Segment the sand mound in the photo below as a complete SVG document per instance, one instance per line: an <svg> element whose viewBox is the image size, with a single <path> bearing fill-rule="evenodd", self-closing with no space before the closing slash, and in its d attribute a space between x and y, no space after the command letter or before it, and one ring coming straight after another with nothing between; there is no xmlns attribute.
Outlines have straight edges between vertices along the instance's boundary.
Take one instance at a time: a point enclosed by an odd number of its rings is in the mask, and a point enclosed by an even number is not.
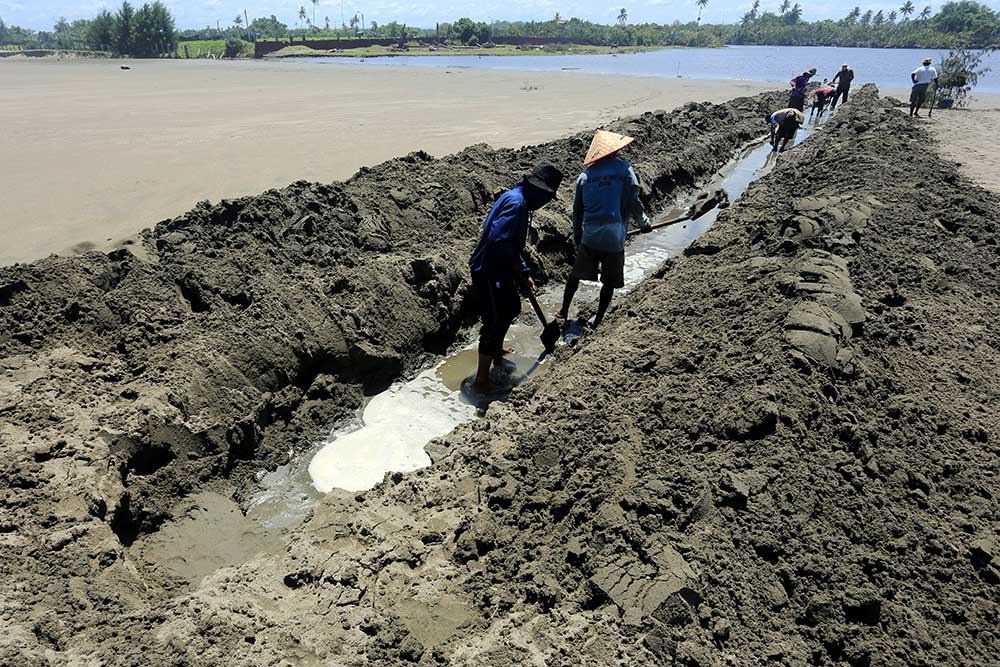
<svg viewBox="0 0 1000 667"><path fill-rule="evenodd" d="M298 184L254 197L201 206L144 234L141 248L55 259L0 269L0 446L5 484L0 544L3 565L4 633L0 663L91 652L106 632L139 630L122 616L157 608L171 593L168 584L146 573L126 549L138 537L156 530L177 512L177 501L219 482L239 486L312 443L330 424L355 412L365 397L419 364L424 355L447 347L468 315L466 261L484 215L496 195L543 156L575 174L589 136L584 134L518 151L477 146L438 161L421 152L363 171L343 184ZM649 207L661 207L727 162L736 146L764 132L764 116L781 98L775 93L718 105L691 104L672 113L658 112L614 123L610 128L636 137L641 151L635 162ZM529 256L539 279L562 275L572 251L567 188L554 206L536 215ZM108 642L107 650L119 655L142 646Z"/></svg>
<svg viewBox="0 0 1000 667"><path fill-rule="evenodd" d="M517 664L846 665L992 664L1000 651L997 621L1000 574L997 514L1000 371L995 367L998 271L996 196L974 187L927 149L925 132L864 89L817 137L791 152L778 168L723 214L712 231L622 302L604 330L562 353L558 364L477 421L428 446L436 465L355 497L331 495L308 523L287 537L287 552L216 573L196 591L97 634L101 655L121 660L246 665L277 663L511 665Z"/></svg>

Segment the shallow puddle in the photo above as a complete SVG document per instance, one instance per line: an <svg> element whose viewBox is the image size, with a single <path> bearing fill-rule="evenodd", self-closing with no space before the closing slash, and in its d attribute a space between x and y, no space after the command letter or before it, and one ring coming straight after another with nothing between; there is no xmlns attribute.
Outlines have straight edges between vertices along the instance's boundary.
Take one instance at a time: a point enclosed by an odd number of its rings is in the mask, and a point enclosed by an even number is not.
<svg viewBox="0 0 1000 667"><path fill-rule="evenodd" d="M282 544L278 536L243 514L237 504L228 497L209 491L204 491L183 500L175 518L165 524L156 532L143 537L130 547L131 554L146 566L151 567L166 579L194 587L205 577L223 567L237 565L260 552L272 552L281 548Z"/></svg>
<svg viewBox="0 0 1000 667"><path fill-rule="evenodd" d="M303 459L261 477L262 490L248 508L248 516L270 527L286 527L301 521L308 509L318 503L323 494L333 489L360 491L376 486L389 472L409 472L431 464L424 448L429 441L474 418L491 400L502 400L513 388L547 366L539 336L542 331L527 303L520 319L512 326L507 342L515 349L493 376L500 389L492 395L479 395L469 391L469 380L475 373L478 359L474 344L461 348L411 379L397 383L368 402L358 420L334 433ZM720 211L715 208L699 218L635 237L626 250L626 286L616 299L657 270L669 258L677 255L714 224ZM752 181L767 173L781 156L772 155L767 144L746 149L704 185L706 189L725 188L733 202L740 197ZM574 302L574 309L594 307L599 291L599 284L582 283ZM544 311L552 314L559 306L562 286L555 286L538 295ZM679 207L654 219L654 223L678 218L684 209ZM796 136L796 144L810 135L813 128L805 127ZM569 330L581 331L579 324Z"/></svg>

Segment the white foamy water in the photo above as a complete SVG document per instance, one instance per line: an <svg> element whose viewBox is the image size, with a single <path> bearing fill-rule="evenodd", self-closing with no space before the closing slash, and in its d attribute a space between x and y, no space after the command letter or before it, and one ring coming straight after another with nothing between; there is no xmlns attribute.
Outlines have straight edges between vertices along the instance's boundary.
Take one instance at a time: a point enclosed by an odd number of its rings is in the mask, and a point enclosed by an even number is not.
<svg viewBox="0 0 1000 667"><path fill-rule="evenodd" d="M387 472L409 472L428 466L431 462L423 447L431 440L447 434L457 426L475 416L476 408L464 402L458 392L446 388L433 368L421 373L408 382L396 384L371 399L363 413L363 426L359 429L332 439L319 450L309 465L309 473L317 490L325 493L335 488L356 491L368 489L381 482Z"/></svg>

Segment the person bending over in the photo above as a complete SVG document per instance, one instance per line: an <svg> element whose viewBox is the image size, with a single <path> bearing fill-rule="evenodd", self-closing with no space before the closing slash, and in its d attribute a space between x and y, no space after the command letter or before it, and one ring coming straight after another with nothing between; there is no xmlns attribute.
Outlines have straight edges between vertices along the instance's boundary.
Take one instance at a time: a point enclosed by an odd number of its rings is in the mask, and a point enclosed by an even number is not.
<svg viewBox="0 0 1000 667"><path fill-rule="evenodd" d="M826 105L833 95L835 90L831 85L830 87L824 79L823 85L814 92L814 101L811 109L810 120L815 113L817 118L821 118L825 110Z"/></svg>
<svg viewBox="0 0 1000 667"><path fill-rule="evenodd" d="M792 88L789 99L789 107L794 108L800 111L804 111L805 100L807 92L807 86L811 78L818 70L814 67L807 70L800 75L790 80Z"/></svg>
<svg viewBox="0 0 1000 667"><path fill-rule="evenodd" d="M787 108L778 111L773 114L771 118L773 136L772 143L772 152L783 152L789 140L794 137L796 132L804 121L804 114L797 109L791 108Z"/></svg>

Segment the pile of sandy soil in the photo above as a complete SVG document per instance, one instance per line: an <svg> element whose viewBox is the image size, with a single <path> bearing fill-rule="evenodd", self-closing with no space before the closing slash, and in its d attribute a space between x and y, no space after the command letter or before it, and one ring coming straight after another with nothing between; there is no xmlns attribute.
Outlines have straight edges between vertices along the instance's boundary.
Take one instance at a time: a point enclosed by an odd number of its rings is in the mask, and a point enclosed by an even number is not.
<svg viewBox="0 0 1000 667"><path fill-rule="evenodd" d="M478 420L427 446L435 466L410 475L394 475L365 495L331 494L304 526L285 537L285 551L214 573L195 590L106 625L76 629L81 641L64 646L68 626L38 622L33 633L70 654L121 664L722 665L993 665L999 653L1000 463L998 295L997 196L972 185L927 147L926 132L864 88L818 135L787 154L777 169L721 215L715 228L621 302L602 330L558 354L557 364ZM80 623L102 617L88 608Z"/></svg>
<svg viewBox="0 0 1000 667"><path fill-rule="evenodd" d="M254 197L201 206L146 233L139 245L106 254L96 252L0 269L0 476L2 480L0 664L48 664L104 652L107 664L120 664L154 638L144 617L174 595L172 584L147 573L127 549L138 537L155 531L174 515L178 500L221 483L240 486L262 467L273 467L314 442L333 423L355 413L363 399L450 345L471 311L465 262L493 198L542 157L555 162L572 178L590 139L582 134L518 151L477 146L438 161L420 152L362 171L344 184L299 183ZM767 94L718 105L702 104L621 120L610 127L638 137L635 167L644 184L643 197L651 209L662 207L722 166L738 146L763 132L765 114L780 104L780 94ZM568 186L555 204L536 214L528 258L542 281L565 273L572 253ZM193 660L165 644L151 651L143 663Z"/></svg>
<svg viewBox="0 0 1000 667"><path fill-rule="evenodd" d="M263 57L270 59L276 59L292 57L300 57L323 56L333 55L337 51L321 49L317 49L304 45L292 45L267 54Z"/></svg>

